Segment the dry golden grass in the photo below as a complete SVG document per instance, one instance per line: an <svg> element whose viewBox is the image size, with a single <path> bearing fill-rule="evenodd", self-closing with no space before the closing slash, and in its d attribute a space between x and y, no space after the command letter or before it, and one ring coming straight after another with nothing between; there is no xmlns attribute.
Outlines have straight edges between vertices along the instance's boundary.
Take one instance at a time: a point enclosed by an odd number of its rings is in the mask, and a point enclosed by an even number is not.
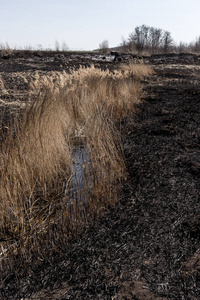
<svg viewBox="0 0 200 300"><path fill-rule="evenodd" d="M133 63L129 64L122 64L121 66L121 70L124 71L125 76L130 77L128 76L133 76L141 80L146 76L148 76L154 73L154 72L151 66L147 65L142 62L138 62L137 64Z"/></svg>
<svg viewBox="0 0 200 300"><path fill-rule="evenodd" d="M0 254L2 258L2 265L8 270L14 266L14 260L11 256L18 256L22 260L33 260L35 254L43 256L61 248L69 237L82 230L87 222L107 207L114 204L117 198L118 186L125 176L125 167L119 133L117 131L115 125L119 120L135 112L136 105L140 100L140 80L152 72L149 67L142 65L129 66L123 66L121 70L113 72L100 70L93 67L80 69L69 74L65 73L54 73L49 76L42 76L37 75L31 80L29 96L26 107L10 126L3 139L0 157L1 172L0 183L0 238L8 243L4 253ZM85 165L81 174L81 180L76 187L76 194L70 192L74 187L73 163L78 164L73 154L81 144L87 157L86 162L83 158L81 163Z"/></svg>

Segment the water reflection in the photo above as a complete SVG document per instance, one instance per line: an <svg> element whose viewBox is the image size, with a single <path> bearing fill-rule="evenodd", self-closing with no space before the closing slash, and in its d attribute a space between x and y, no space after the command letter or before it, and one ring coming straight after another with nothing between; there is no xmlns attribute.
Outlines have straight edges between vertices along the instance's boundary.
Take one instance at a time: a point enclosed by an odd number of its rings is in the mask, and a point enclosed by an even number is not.
<svg viewBox="0 0 200 300"><path fill-rule="evenodd" d="M84 145L76 145L73 149L71 154L72 158L72 172L71 179L66 192L67 200L67 202L70 208L74 203L80 203L86 205L89 197L91 196L91 180L89 174L90 159Z"/></svg>

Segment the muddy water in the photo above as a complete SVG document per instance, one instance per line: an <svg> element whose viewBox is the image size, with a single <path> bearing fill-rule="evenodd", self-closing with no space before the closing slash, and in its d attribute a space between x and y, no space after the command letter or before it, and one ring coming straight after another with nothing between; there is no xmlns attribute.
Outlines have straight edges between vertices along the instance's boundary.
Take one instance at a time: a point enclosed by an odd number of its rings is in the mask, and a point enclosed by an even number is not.
<svg viewBox="0 0 200 300"><path fill-rule="evenodd" d="M77 145L73 150L71 156L72 154L72 172L71 179L66 192L67 199L67 203L68 203L70 208L74 203L80 202L85 205L86 204L87 205L88 198L91 193L90 185L91 181L89 177L89 171L88 173L90 161L89 156L84 146L82 145Z"/></svg>

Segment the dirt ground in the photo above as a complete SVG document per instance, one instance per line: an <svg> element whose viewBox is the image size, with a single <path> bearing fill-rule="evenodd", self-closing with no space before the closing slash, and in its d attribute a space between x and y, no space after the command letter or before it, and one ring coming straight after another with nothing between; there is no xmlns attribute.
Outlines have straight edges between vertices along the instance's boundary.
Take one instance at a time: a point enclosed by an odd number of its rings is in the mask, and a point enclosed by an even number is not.
<svg viewBox="0 0 200 300"><path fill-rule="evenodd" d="M178 299L189 300L200 299L200 143L200 59L197 55L173 55L144 57L144 61L153 65L156 73L142 83L143 87L143 103L139 106L140 112L136 117L125 119L121 125L127 169L127 180L119 197L119 201L115 207L106 212L105 216L91 224L87 231L70 242L64 253L50 258L39 267L30 269L29 274L25 276L23 270L16 277L14 273L0 284L0 291L1 299L95 299L133 299L137 300L164 299ZM104 68L117 68L121 62L113 62L111 58L86 54L81 54L74 57L66 56L55 56L50 57L36 56L30 57L0 58L0 74L7 83L7 89L12 89L13 79L20 72L34 72L38 70L42 72L67 69L72 66L76 67L80 64L89 64L93 63ZM20 93L12 98L2 94L0 99L8 102L17 101L20 97ZM15 82L20 92L20 83Z"/></svg>

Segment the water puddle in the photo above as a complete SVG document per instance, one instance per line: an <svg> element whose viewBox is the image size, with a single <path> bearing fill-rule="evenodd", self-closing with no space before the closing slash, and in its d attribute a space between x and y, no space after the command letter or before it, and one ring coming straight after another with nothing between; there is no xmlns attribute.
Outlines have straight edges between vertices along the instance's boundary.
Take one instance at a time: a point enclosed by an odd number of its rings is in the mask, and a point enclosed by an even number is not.
<svg viewBox="0 0 200 300"><path fill-rule="evenodd" d="M91 195L91 179L89 175L89 171L90 159L84 145L76 145L72 151L71 155L72 157L72 173L70 181L66 189L67 204L69 205L69 209L75 203L80 203L85 206L87 206L87 202L89 198Z"/></svg>

